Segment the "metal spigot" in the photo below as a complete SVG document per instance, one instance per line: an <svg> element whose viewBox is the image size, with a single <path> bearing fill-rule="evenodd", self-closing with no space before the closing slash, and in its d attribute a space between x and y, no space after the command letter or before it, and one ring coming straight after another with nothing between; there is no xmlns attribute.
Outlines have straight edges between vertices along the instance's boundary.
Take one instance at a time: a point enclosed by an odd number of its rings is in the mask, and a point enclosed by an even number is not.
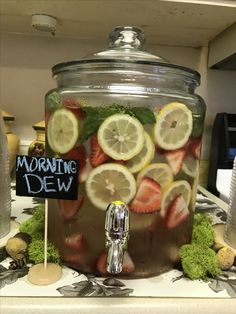
<svg viewBox="0 0 236 314"><path fill-rule="evenodd" d="M124 202L116 201L109 204L106 211L105 230L106 242L106 246L108 251L107 262L107 271L112 274L117 274L122 272L124 251L126 250L129 236L129 211L127 206Z"/></svg>

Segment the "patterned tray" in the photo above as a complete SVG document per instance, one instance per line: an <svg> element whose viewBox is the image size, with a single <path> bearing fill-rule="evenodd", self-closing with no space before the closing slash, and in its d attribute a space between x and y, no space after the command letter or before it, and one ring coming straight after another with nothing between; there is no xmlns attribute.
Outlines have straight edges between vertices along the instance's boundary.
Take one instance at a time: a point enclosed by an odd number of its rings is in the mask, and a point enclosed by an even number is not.
<svg viewBox="0 0 236 314"><path fill-rule="evenodd" d="M11 260L9 257L1 261L0 266L0 290L1 296L19 296L76 297L88 296L99 297L122 297L126 296L155 297L186 297L207 298L211 297L216 298L225 298L236 297L236 267L232 267L229 271L224 271L221 276L215 279L208 278L206 281L200 280L192 281L184 277L181 271L174 269L158 276L144 279L128 280L120 280L112 278L103 278L81 273L67 267L63 266L63 274L61 279L56 283L46 286L37 286L30 283L27 279L28 268L17 270L8 270ZM15 187L12 185L12 218L16 220L20 223L26 220L32 212L32 209L39 204L43 200L33 198L15 196ZM196 202L196 212L203 213L208 213L212 216L213 224L225 223L227 217L226 212L210 199L201 192L198 192Z"/></svg>

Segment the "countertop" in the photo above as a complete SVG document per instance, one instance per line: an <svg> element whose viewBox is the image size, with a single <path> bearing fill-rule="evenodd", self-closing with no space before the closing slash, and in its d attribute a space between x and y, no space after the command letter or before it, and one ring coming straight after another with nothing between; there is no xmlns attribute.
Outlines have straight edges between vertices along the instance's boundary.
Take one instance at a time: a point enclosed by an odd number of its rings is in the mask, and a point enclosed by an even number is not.
<svg viewBox="0 0 236 314"><path fill-rule="evenodd" d="M156 314L162 313L169 314L201 314L235 314L236 303L236 299L229 299L225 300L224 298L214 299L204 298L206 299L198 298L146 298L142 297L112 298L63 298L59 299L47 298L17 298L3 297L1 301L2 314L17 314L21 313L28 314L36 313L38 314L45 313L49 314L52 313L63 314L67 312L71 314L96 314L104 314L108 313L117 314L125 313L134 314L145 314L143 313Z"/></svg>
<svg viewBox="0 0 236 314"><path fill-rule="evenodd" d="M176 313L174 314L197 313L226 313L228 314L235 313L236 304L236 271L230 273L235 275L234 281L235 286L227 284L220 287L221 281L204 282L200 280L196 281L192 281L186 278L181 278L181 272L178 270L173 270L162 275L146 279L128 280L121 280L127 290L132 291L129 296L121 297L96 297L92 296L86 297L73 297L60 292L65 288L72 288L81 281L89 279L84 275L63 267L63 280L49 286L39 287L28 283L26 277L20 278L15 282L11 284L6 284L0 291L1 298L0 303L1 313L7 314L22 313L28 314L35 313L55 313L59 314L67 311L71 314L77 313L102 314L110 313L115 314L126 312L130 314L153 313ZM221 222L219 219L225 220L225 211L228 205L204 189L199 186L199 190L197 202L199 211L207 211L211 214L217 212L215 223ZM13 216L19 208L28 207L29 198L22 198L19 200L14 196L13 209ZM94 285L103 283L101 278L93 278ZM24 219L23 215L19 215L18 219L20 223ZM207 210L204 206L206 198Z"/></svg>

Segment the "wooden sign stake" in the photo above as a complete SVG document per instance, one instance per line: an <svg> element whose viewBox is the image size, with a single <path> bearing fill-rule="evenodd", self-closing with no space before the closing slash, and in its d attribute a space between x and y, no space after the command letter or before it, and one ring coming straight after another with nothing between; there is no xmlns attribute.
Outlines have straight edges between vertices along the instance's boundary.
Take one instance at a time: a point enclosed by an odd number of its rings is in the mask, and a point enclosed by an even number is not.
<svg viewBox="0 0 236 314"><path fill-rule="evenodd" d="M31 267L28 273L27 279L33 284L38 285L48 285L53 283L57 281L61 278L62 274L62 270L61 266L58 265L53 263L47 263L47 252L48 230L48 199L45 199L45 207L44 238L44 263L37 264Z"/></svg>
<svg viewBox="0 0 236 314"><path fill-rule="evenodd" d="M48 233L48 200L46 197L45 202L45 213L44 230L44 267L46 270L47 266L47 249Z"/></svg>

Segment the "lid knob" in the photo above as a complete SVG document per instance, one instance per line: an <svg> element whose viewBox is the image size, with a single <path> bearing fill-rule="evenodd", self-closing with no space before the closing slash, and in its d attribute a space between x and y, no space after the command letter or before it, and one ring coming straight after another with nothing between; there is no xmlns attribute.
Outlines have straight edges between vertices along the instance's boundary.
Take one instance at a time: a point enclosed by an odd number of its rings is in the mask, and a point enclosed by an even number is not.
<svg viewBox="0 0 236 314"><path fill-rule="evenodd" d="M144 40L144 32L140 29L136 27L126 26L122 26L120 27L116 27L111 33L109 37L109 47L112 48L132 48L141 49L143 48Z"/></svg>

